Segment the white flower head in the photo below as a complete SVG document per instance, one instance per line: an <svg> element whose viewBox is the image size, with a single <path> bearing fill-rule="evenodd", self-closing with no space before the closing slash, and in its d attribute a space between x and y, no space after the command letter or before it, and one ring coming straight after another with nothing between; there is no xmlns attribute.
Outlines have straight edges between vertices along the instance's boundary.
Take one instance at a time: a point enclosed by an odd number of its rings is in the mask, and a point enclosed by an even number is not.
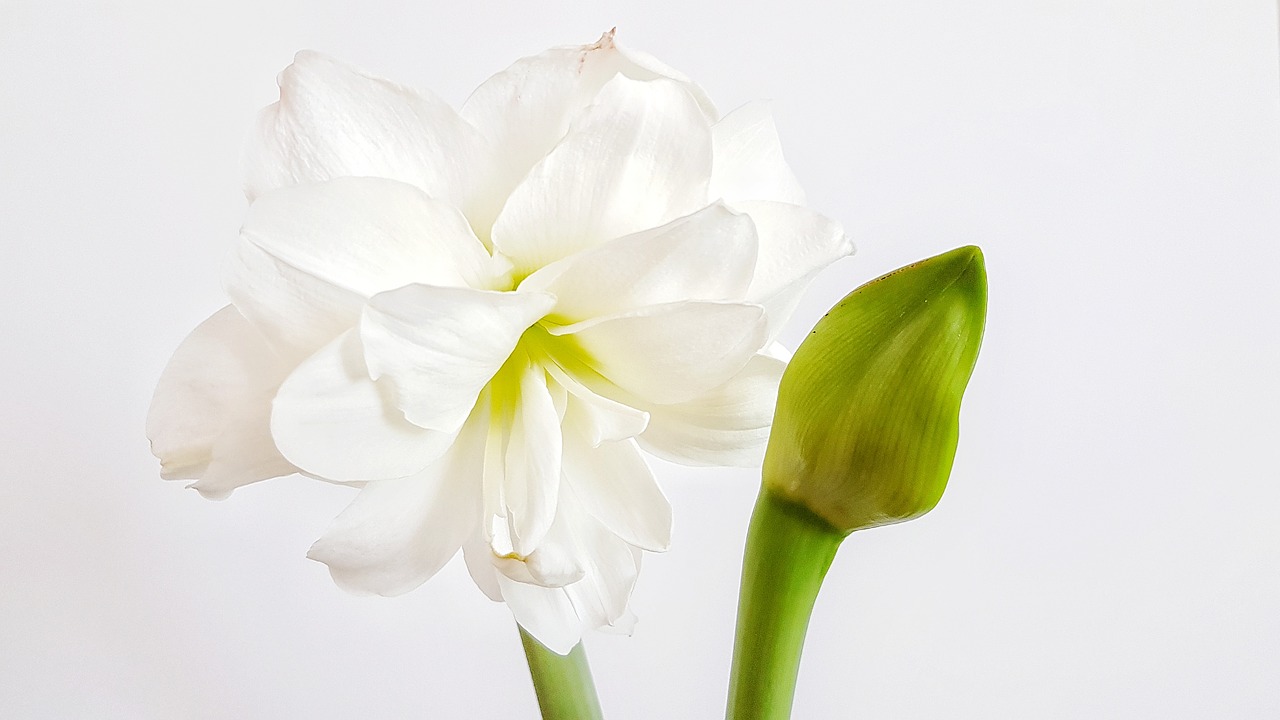
<svg viewBox="0 0 1280 720"><path fill-rule="evenodd" d="M628 606L643 550L662 551L670 543L671 509L638 450L688 464L755 466L762 457L783 362L766 350L814 273L853 250L838 224L810 210L782 155L767 106L753 102L720 119L702 90L677 71L616 43L612 31L590 46L559 48L519 61L480 86L458 112L436 98L366 75L316 53L302 52L280 76L280 100L263 111L246 155L247 193L252 203L224 277L232 303L197 328L178 349L157 386L147 428L165 478L191 479L202 495L220 497L245 484L294 472L359 487L359 494L308 555L328 565L337 584L358 591L394 596L419 586L462 549L473 579L490 598L507 602L520 624L552 650L568 652L585 626L630 629Z"/></svg>

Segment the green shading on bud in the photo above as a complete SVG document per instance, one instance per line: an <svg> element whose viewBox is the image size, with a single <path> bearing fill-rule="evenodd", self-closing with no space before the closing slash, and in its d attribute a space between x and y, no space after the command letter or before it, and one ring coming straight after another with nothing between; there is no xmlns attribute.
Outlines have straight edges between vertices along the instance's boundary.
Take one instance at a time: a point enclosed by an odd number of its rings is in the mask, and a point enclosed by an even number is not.
<svg viewBox="0 0 1280 720"><path fill-rule="evenodd" d="M843 533L912 519L932 510L944 493L958 442L958 417L962 396L976 362L985 323L987 286L981 249L968 245L891 272L856 289L821 319L796 352L781 380L778 403L763 468L766 491L805 507Z"/></svg>

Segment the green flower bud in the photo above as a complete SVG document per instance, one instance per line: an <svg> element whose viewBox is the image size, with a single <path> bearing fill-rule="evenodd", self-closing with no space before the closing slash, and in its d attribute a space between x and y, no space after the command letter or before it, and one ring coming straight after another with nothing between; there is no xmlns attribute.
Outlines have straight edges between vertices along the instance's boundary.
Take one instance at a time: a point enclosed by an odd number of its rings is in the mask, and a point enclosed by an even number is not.
<svg viewBox="0 0 1280 720"><path fill-rule="evenodd" d="M821 319L796 352L781 380L778 402L763 469L765 490L805 507L843 533L912 519L932 510L943 494L956 452L960 401L977 359L985 322L987 290L983 255L977 246L966 246L891 272L856 289Z"/></svg>

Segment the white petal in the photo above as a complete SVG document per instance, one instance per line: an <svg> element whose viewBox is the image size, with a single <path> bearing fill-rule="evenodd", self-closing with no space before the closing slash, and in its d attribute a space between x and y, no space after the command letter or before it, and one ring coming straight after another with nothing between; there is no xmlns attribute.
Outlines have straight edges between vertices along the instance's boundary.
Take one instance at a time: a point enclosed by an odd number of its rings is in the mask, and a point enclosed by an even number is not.
<svg viewBox="0 0 1280 720"><path fill-rule="evenodd" d="M364 298L414 282L450 286L485 285L493 269L488 255L457 210L404 183L376 178L343 178L323 183L286 188L265 195L251 206L242 229L240 246L226 272L226 287L235 305L269 337L277 339L300 360L356 322Z"/></svg>
<svg viewBox="0 0 1280 720"><path fill-rule="evenodd" d="M555 517L560 485L562 457L561 426L541 368L529 366L520 374L518 394L505 456L505 477L503 487L513 550L517 555L526 556L534 551L547 533Z"/></svg>
<svg viewBox="0 0 1280 720"><path fill-rule="evenodd" d="M558 502L554 522L535 550L526 557L522 558L513 555L495 556L494 564L502 572L513 580L549 587L560 587L581 581L586 571L581 557L585 549L579 546L575 536L581 513L572 512L568 504L562 501Z"/></svg>
<svg viewBox="0 0 1280 720"><path fill-rule="evenodd" d="M579 425L585 428L585 436L592 448L604 442L620 440L633 437L643 432L647 426L649 418L648 413L599 394L584 385L554 364L547 364L546 371L556 379L558 385L566 389L572 400L566 399L566 412L561 414L562 421L566 415L577 416Z"/></svg>
<svg viewBox="0 0 1280 720"><path fill-rule="evenodd" d="M461 115L472 123L488 141L489 150L476 200L468 206L468 214L479 233L486 234L511 191L537 162L543 158L564 136L573 120L593 99L604 85L618 74L637 80L671 79L680 83L696 100L712 123L715 119L715 110L703 91L682 74L644 54L618 47L610 32L593 45L551 49L537 56L524 58L481 84L462 107Z"/></svg>
<svg viewBox="0 0 1280 720"><path fill-rule="evenodd" d="M322 538L312 545L307 557L327 564L336 583L348 591L393 596L410 591L429 579L455 555L465 539L474 533L480 516L480 481L483 435L488 421L482 418L472 421L445 455L417 475L368 483L353 502L337 518Z"/></svg>
<svg viewBox="0 0 1280 720"><path fill-rule="evenodd" d="M544 293L498 292L413 284L374 296L365 309L359 328L370 377L386 384L406 419L420 427L447 432L456 431L474 407L479 393L511 354L524 331L551 308L555 298Z"/></svg>
<svg viewBox="0 0 1280 720"><path fill-rule="evenodd" d="M580 640L582 625L564 588L550 588L518 582L499 574L498 579L503 599L511 610L517 622L536 639L549 649L561 655L567 655Z"/></svg>
<svg viewBox="0 0 1280 720"><path fill-rule="evenodd" d="M275 398L271 426L272 435L282 454L305 471L333 480L377 480L406 477L418 473L442 455L454 440L454 434L426 430L408 422L369 376L355 329L340 336L301 364L284 382Z"/></svg>
<svg viewBox="0 0 1280 720"><path fill-rule="evenodd" d="M566 436L564 447L564 474L578 502L587 513L594 517L610 531L631 545L651 551L665 551L670 543L672 512L670 504L632 441L607 442L593 448L574 421L568 421L566 426L574 428L574 434Z"/></svg>
<svg viewBox="0 0 1280 720"><path fill-rule="evenodd" d="M483 593L493 601L502 602L501 588L497 577L498 573L493 562L494 557L483 532L476 532L463 545L464 560L469 573L476 584Z"/></svg>
<svg viewBox="0 0 1280 720"><path fill-rule="evenodd" d="M759 252L754 279L747 295L748 301L763 304L768 309L771 337L775 335L790 316L803 290L818 272L835 261L854 252L854 245L845 235L840 224L807 208L783 203L764 201L734 202L734 208L750 215L755 223L759 239Z"/></svg>
<svg viewBox="0 0 1280 720"><path fill-rule="evenodd" d="M714 160L709 192L711 198L722 198L732 203L744 200L767 200L805 205L805 194L784 158L768 102L756 101L746 104L730 113L712 127Z"/></svg>
<svg viewBox="0 0 1280 720"><path fill-rule="evenodd" d="M654 305L685 300L742 300L753 279L758 241L751 218L734 212L719 203L665 225L613 240L568 257L536 272L521 284L521 289L545 290L558 298L550 319L566 324Z"/></svg>
<svg viewBox="0 0 1280 720"><path fill-rule="evenodd" d="M787 364L773 357L758 354L737 374L726 383L705 394L682 403L650 406L651 422L645 433L637 439L647 451L668 460L695 465L758 467L762 462L770 430L780 377Z"/></svg>
<svg viewBox="0 0 1280 720"><path fill-rule="evenodd" d="M663 78L670 79L680 83L695 100L709 122L714 123L718 120L719 115L713 103L702 88L683 73L664 63L646 52L626 47L614 40L613 45L624 62L621 72L629 78L637 80L651 80ZM607 39L612 39L613 31L609 31L597 44L604 44Z"/></svg>
<svg viewBox="0 0 1280 720"><path fill-rule="evenodd" d="M593 550L589 554L588 572L584 579L566 588L575 610L582 621L592 628L606 627L629 634L635 622L635 617L627 608L639 571L641 551L630 546L594 522L582 529L580 541Z"/></svg>
<svg viewBox="0 0 1280 720"><path fill-rule="evenodd" d="M414 185L431 196L458 206L469 192L470 176L479 156L481 140L477 132L443 101L429 94L422 94L360 72L315 52L300 52L279 77L280 100L263 111L245 154L246 192L251 199L279 187L346 176L385 177Z"/></svg>
<svg viewBox="0 0 1280 720"><path fill-rule="evenodd" d="M669 80L638 82L618 75L600 91L595 103L579 116L564 139L515 188L493 226L492 239L495 246L512 259L518 269L533 270L599 242L660 225L707 205L706 189L711 169L710 129L696 102L680 84Z"/></svg>
<svg viewBox="0 0 1280 720"><path fill-rule="evenodd" d="M166 479L196 479L192 486L206 497L221 498L242 485L295 472L295 468L278 453L268 430L272 397L288 369L234 307L227 306L203 322L178 347L159 380L147 416L147 431L153 453L161 460L161 475Z"/></svg>
<svg viewBox="0 0 1280 720"><path fill-rule="evenodd" d="M762 307L746 304L691 301L649 307L638 311L567 326L556 330L554 334L571 335L579 343L591 368L623 390L651 403L664 404L683 402L722 384L740 370L765 343L766 325Z"/></svg>

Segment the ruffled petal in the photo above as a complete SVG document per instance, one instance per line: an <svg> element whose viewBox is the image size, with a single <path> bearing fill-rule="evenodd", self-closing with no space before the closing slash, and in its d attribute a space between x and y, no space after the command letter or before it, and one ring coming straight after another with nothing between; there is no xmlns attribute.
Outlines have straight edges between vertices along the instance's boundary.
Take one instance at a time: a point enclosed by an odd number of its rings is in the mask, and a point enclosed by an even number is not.
<svg viewBox="0 0 1280 720"><path fill-rule="evenodd" d="M586 554L587 572L583 580L567 587L566 591L581 622L592 628L609 628L629 635L635 623L635 616L629 611L628 604L638 577L642 553L605 529L600 523L588 521L580 525L579 542L591 550Z"/></svg>
<svg viewBox="0 0 1280 720"><path fill-rule="evenodd" d="M503 599L511 610L517 622L536 639L549 649L561 655L567 655L581 639L582 624L564 587L551 588L519 582L499 573L497 577Z"/></svg>
<svg viewBox="0 0 1280 720"><path fill-rule="evenodd" d="M704 394L682 403L650 406L651 421L644 434L636 438L644 449L666 460L693 465L758 467L762 462L769 435L781 375L787 365L784 361L763 354L756 356L738 373L724 384Z"/></svg>
<svg viewBox="0 0 1280 720"><path fill-rule="evenodd" d="M498 572L494 566L491 547L483 532L474 532L463 545L464 561L470 575L477 586L488 598L496 602L502 602L501 588L497 577Z"/></svg>
<svg viewBox="0 0 1280 720"><path fill-rule="evenodd" d="M618 75L599 92L593 105L580 114L561 143L540 161L513 191L492 229L494 246L511 259L519 270L531 271L605 240L655 227L695 211L707 204L707 184L711 169L710 127L695 101L680 84L669 80L639 82Z"/></svg>
<svg viewBox="0 0 1280 720"><path fill-rule="evenodd" d="M731 112L712 127L714 161L709 191L710 198L722 198L732 203L744 200L769 200L801 205L805 204L805 194L784 158L776 128L767 101L750 102Z"/></svg>
<svg viewBox="0 0 1280 720"><path fill-rule="evenodd" d="M579 323L554 330L555 334L571 336L581 348L591 369L624 391L652 404L666 404L683 402L721 385L745 366L748 360L766 343L764 309L755 305L698 301L690 301L648 307L641 310Z"/></svg>
<svg viewBox="0 0 1280 720"><path fill-rule="evenodd" d="M523 332L551 308L555 298L544 293L498 292L413 284L372 297L360 322L360 333L370 377L386 385L407 420L423 428L451 432L457 429L475 406L478 394L512 353Z"/></svg>
<svg viewBox="0 0 1280 720"><path fill-rule="evenodd" d="M584 577L586 570L582 557L583 550L579 546L575 536L579 519L579 513L572 513L568 504L562 501L557 503L554 522L535 550L523 557L512 554L494 557L494 564L499 570L513 580L549 587L561 587L578 582Z"/></svg>
<svg viewBox="0 0 1280 720"><path fill-rule="evenodd" d="M644 431L649 421L648 413L600 394L582 384L552 362L546 366L546 370L567 393L566 409L561 418L570 417L580 427L585 438L593 448L603 443L634 437Z"/></svg>
<svg viewBox="0 0 1280 720"><path fill-rule="evenodd" d="M459 435L453 446L437 461L413 476L368 483L310 550L307 557L327 564L335 583L352 592L394 596L413 590L438 572L457 552L466 538L475 533L480 514L480 478L486 420L474 419Z"/></svg>
<svg viewBox="0 0 1280 720"><path fill-rule="evenodd" d="M271 433L283 456L306 471L331 480L350 481L404 478L421 472L447 450L457 434L427 430L408 422L369 376L357 332L354 328L338 337L300 365L282 384L272 406Z"/></svg>
<svg viewBox="0 0 1280 720"><path fill-rule="evenodd" d="M756 226L759 239L759 252L754 278L747 294L747 301L764 305L769 316L770 336L774 337L793 312L801 294L818 272L837 260L853 253L855 248L839 223L807 208L784 203L765 201L734 202L734 208L750 215Z"/></svg>
<svg viewBox="0 0 1280 720"><path fill-rule="evenodd" d="M619 74L638 81L666 79L678 82L695 100L710 123L716 120L716 111L704 92L684 75L646 54L620 47L614 40L612 30L592 45L557 48L521 60L479 85L463 106L460 114L474 125L488 142L487 164L482 166L483 178L478 184L476 196L466 209L478 233L486 235L507 198L534 165L564 137L573 119L592 101L606 83Z"/></svg>
<svg viewBox="0 0 1280 720"><path fill-rule="evenodd" d="M748 216L731 211L722 204L716 204L662 226L612 240L563 259L534 273L521 284L521 289L550 291L558 299L549 320L567 324L659 304L689 300L742 301L753 279L758 244L753 223Z"/></svg>
<svg viewBox="0 0 1280 720"><path fill-rule="evenodd" d="M518 394L506 447L503 492L513 553L523 557L533 552L547 533L555 518L562 468L562 441L560 421L546 383L546 373L540 368L529 366L520 373Z"/></svg>
<svg viewBox="0 0 1280 720"><path fill-rule="evenodd" d="M404 183L377 178L340 178L329 182L285 188L260 197L251 207L241 232L241 241L225 273L226 290L238 308L288 355L299 361L357 321L365 299L377 293L415 282L446 286L485 286L495 269L486 251L470 231L464 218L453 208Z"/></svg>
<svg viewBox="0 0 1280 720"><path fill-rule="evenodd" d="M569 418L566 422L567 433L564 445L564 468L565 478L582 508L612 533L631 545L650 551L664 551L669 547L672 522L671 506L632 440L604 443L593 447L585 436L585 429L577 419Z"/></svg>
<svg viewBox="0 0 1280 720"><path fill-rule="evenodd" d="M369 76L319 53L304 51L279 76L280 100L263 110L245 153L246 191L251 200L276 188L346 176L363 176L389 178L414 185L430 196L459 207L470 190L472 172L480 157L482 142L478 133L443 101L430 94L422 94L385 80Z"/></svg>
<svg viewBox="0 0 1280 720"><path fill-rule="evenodd" d="M146 430L153 452L161 461L162 478L196 480L191 486L209 498L224 498L237 487L265 479L293 473L297 470L278 453L268 429L272 397L288 369L247 321L231 306L226 306L198 326L178 347L158 382L147 417Z"/></svg>

